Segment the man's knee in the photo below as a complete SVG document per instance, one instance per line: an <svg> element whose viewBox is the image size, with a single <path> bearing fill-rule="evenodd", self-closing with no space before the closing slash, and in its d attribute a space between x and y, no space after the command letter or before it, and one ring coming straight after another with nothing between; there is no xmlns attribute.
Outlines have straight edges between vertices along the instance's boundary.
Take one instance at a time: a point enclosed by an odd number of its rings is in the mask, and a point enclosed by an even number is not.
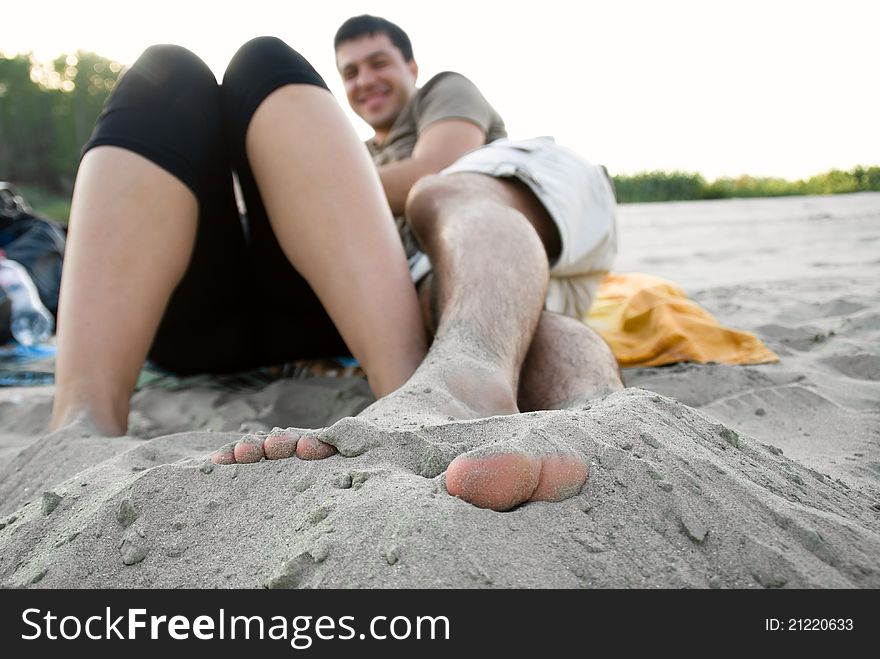
<svg viewBox="0 0 880 659"><path fill-rule="evenodd" d="M422 178L412 187L408 195L405 207L405 214L407 221L417 237L420 241L428 237L436 227L443 205L459 193L459 189L449 177L441 175L431 175Z"/></svg>

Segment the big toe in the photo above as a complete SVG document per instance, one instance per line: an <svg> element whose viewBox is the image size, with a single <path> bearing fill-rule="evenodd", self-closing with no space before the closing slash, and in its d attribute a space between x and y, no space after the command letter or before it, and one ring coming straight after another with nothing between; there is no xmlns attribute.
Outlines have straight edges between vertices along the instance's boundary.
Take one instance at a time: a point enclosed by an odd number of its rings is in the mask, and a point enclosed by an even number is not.
<svg viewBox="0 0 880 659"><path fill-rule="evenodd" d="M541 467L540 458L524 454L495 454L481 457L458 456L449 466L446 473L446 487L451 495L456 496L478 507L502 511L508 510L527 500L538 486Z"/></svg>
<svg viewBox="0 0 880 659"><path fill-rule="evenodd" d="M588 478L589 470L587 463L580 457L568 454L542 456L542 467L538 485L529 500L555 502L564 500L578 494Z"/></svg>
<svg viewBox="0 0 880 659"><path fill-rule="evenodd" d="M446 473L446 486L449 493L478 507L501 511L509 510L522 503L529 501L560 501L576 494L587 480L588 466L582 459L574 455L534 455L522 452L510 452L485 455L463 455L456 458L449 466Z"/></svg>

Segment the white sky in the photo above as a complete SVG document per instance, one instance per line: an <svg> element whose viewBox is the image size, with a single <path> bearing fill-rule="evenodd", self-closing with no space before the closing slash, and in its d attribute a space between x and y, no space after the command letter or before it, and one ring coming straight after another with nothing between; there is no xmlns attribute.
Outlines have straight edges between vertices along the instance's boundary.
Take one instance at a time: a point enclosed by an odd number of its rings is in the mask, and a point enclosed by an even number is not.
<svg viewBox="0 0 880 659"><path fill-rule="evenodd" d="M224 1L149 0L144 3L100 0L5 2L0 49L7 53L32 51L43 60L81 48L130 64L151 43L179 43L201 56L219 77L232 54L247 39L267 33L281 37L309 59L348 110L334 64L332 38L338 25L352 14L373 13L397 22L411 37L423 82L440 70L456 70L471 78L505 119L512 138L548 134L617 174L656 169L698 171L710 178L743 174L799 178L836 168L880 164L880 85L877 80L880 3L875 0L702 0L441 0L429 3L412 0L308 0L242 0L231 4ZM350 113L364 138L371 132Z"/></svg>

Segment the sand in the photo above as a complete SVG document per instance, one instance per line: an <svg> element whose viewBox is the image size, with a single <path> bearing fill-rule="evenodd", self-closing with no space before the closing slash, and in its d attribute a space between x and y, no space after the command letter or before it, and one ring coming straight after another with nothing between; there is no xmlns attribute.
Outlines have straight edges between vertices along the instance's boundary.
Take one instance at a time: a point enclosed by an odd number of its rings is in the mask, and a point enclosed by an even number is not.
<svg viewBox="0 0 880 659"><path fill-rule="evenodd" d="M0 585L7 587L270 587L723 588L880 587L880 193L845 196L633 205L620 208L621 250L617 271L646 271L675 280L725 324L755 332L782 357L778 364L742 367L690 364L624 371L628 388L579 408L459 422L420 419L418 414L369 421L349 418L370 403L369 391L361 380L280 381L261 389L232 394L209 389L143 390L134 397L129 437L94 439L75 427L46 436L52 387L0 389ZM511 440L529 444L572 443L590 463L590 477L579 494L561 503L529 503L504 514L480 509L446 494L443 473L450 460L464 451ZM227 466L209 464L210 451L246 433L279 426L326 427L342 453L317 463L294 460Z"/></svg>

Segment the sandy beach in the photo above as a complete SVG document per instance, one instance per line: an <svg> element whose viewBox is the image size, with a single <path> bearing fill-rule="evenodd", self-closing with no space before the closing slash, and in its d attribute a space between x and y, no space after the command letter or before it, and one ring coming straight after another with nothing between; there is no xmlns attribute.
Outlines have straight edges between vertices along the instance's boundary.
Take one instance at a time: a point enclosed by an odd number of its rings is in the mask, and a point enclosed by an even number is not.
<svg viewBox="0 0 880 659"><path fill-rule="evenodd" d="M0 388L0 587L170 588L258 587L363 588L878 588L880 580L880 192L849 195L628 205L619 207L620 250L615 272L648 272L672 280L725 325L753 332L780 356L780 363L755 366L679 365L623 371L628 389L573 409L457 422L421 422L417 416L368 421L351 417L372 402L364 380L354 379L282 380L248 391L142 389L133 398L129 437L92 439L75 427L47 435L52 387ZM559 503L529 503L504 514L476 508L446 493L443 474L450 461L462 452L515 438L552 445L561 438L575 443L590 464L589 480L578 495ZM324 428L341 453L320 462L289 460L223 467L209 463L210 452L247 432L278 427Z"/></svg>

